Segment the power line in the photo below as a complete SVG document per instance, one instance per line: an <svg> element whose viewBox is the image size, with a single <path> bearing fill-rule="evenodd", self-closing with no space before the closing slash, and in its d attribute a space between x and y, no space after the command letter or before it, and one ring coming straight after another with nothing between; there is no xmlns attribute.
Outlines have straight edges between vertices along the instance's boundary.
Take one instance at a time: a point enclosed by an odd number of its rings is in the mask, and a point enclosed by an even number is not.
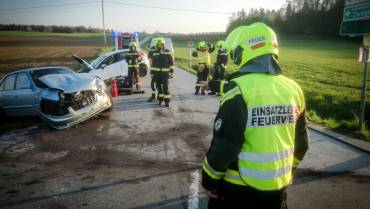
<svg viewBox="0 0 370 209"><path fill-rule="evenodd" d="M120 1L121 2L113 1L106 1L107 3L114 4L130 6L136 7L147 8L157 9L173 11L189 12L198 13L218 14L227 14L229 15L233 13L231 12L226 12L214 11L200 10L186 9L182 9L166 7L153 6L140 4L124 2Z"/></svg>
<svg viewBox="0 0 370 209"><path fill-rule="evenodd" d="M39 9L50 8L57 7L74 6L78 5L95 4L100 2L94 1L86 1L84 2L67 3L61 4L45 5L35 6L27 7L9 8L4 8L0 9L0 11L15 11L22 10Z"/></svg>
<svg viewBox="0 0 370 209"><path fill-rule="evenodd" d="M229 15L233 13L231 12L212 11L204 10L184 9L177 8L165 7L156 6L140 4L132 3L124 1L113 1L109 0L104 2L117 5L122 5L134 7L145 8L157 9L170 11L185 12L201 13L212 14L216 14ZM0 9L0 11L4 12L17 11L27 10L38 9L52 8L59 7L72 6L81 5L96 4L101 2L94 0L96 1L86 1L82 2L66 3L60 4L44 5L27 7L9 8L4 8Z"/></svg>

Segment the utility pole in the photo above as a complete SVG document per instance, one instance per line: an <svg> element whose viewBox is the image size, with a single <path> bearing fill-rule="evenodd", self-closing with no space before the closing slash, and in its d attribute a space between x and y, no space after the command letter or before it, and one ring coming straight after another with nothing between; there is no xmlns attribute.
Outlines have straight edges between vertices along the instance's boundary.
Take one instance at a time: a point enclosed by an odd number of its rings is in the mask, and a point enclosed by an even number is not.
<svg viewBox="0 0 370 209"><path fill-rule="evenodd" d="M107 47L106 34L105 28L105 24L104 9L104 4L103 0L102 1L102 11L103 25L103 29L104 43L105 49Z"/></svg>

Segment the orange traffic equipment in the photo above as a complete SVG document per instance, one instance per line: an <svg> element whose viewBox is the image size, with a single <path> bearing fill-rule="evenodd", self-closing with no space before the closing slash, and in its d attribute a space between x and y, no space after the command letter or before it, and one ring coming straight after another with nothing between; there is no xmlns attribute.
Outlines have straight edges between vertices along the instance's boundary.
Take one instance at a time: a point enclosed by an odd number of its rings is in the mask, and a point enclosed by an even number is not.
<svg viewBox="0 0 370 209"><path fill-rule="evenodd" d="M111 91L112 97L117 97L118 95L117 81L114 79L112 80L111 81Z"/></svg>

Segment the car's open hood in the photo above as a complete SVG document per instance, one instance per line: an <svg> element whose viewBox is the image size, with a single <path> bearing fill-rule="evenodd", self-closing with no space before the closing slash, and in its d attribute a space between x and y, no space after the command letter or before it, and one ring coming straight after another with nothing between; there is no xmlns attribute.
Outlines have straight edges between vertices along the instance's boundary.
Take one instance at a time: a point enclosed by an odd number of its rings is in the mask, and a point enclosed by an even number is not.
<svg viewBox="0 0 370 209"><path fill-rule="evenodd" d="M38 79L50 88L53 88L61 90L65 92L66 93L72 93L80 91L89 90L97 90L99 85L99 80L98 78L86 73L72 73L68 74L52 74L43 76L39 78Z"/></svg>
<svg viewBox="0 0 370 209"><path fill-rule="evenodd" d="M88 62L76 55L72 55L72 56L78 63L87 68L91 70L94 68L88 63Z"/></svg>

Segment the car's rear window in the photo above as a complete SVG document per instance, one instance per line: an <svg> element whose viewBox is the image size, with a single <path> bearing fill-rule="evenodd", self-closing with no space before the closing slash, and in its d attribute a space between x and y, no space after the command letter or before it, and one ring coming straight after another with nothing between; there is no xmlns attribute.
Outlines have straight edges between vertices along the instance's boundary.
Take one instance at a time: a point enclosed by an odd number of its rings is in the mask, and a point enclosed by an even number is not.
<svg viewBox="0 0 370 209"><path fill-rule="evenodd" d="M98 69L98 65L107 57L105 56L101 56L91 62L91 66L96 69L97 67Z"/></svg>
<svg viewBox="0 0 370 209"><path fill-rule="evenodd" d="M39 78L46 75L55 74L67 74L74 73L73 71L67 68L48 68L44 69L40 69L32 71L31 72L32 79L33 79L37 86L46 86L37 78Z"/></svg>
<svg viewBox="0 0 370 209"><path fill-rule="evenodd" d="M2 90L8 91L10 90L14 90L14 86L16 77L16 74L13 74L9 76L4 80L3 84L4 83L3 85L5 85L1 88L3 88Z"/></svg>

